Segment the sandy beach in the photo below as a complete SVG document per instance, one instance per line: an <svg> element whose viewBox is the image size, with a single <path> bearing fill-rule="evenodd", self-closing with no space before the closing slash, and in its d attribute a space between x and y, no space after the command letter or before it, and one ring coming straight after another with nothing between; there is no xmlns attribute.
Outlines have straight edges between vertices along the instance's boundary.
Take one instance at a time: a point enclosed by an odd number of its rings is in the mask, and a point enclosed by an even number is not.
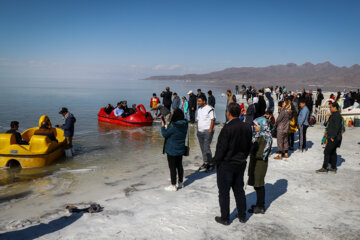
<svg viewBox="0 0 360 240"><path fill-rule="evenodd" d="M324 128L319 126L309 128L308 141L309 150L304 153L292 153L289 159L279 160L270 159L268 172L266 178L266 215L247 215L248 220L244 225L236 219L228 226L218 225L213 218L219 214L218 197L215 172L209 174L195 171L201 163L200 151L197 141L193 141L190 157L184 158L185 178L185 187L176 192L165 192L164 187L168 185L169 173L165 156L158 152L150 157L158 159L160 165L154 166L148 165L141 169L141 178L129 178L125 176L116 175L116 169L105 174L101 166L75 170L64 169L59 171L73 171L78 177L77 182L67 184L68 180L64 179L57 191L57 195L42 202L37 201L38 196L26 197L26 192L10 201L1 200L0 239L211 239L358 239L360 232L358 225L360 218L360 188L358 184L360 180L360 143L359 138L360 128L348 128L343 138L342 146L338 151L338 174L316 174L315 170L321 167L323 159L323 150L320 143ZM65 204L74 204L79 207L86 206L92 202L98 203L105 208L99 213L68 213L65 209ZM256 195L252 187L246 187L247 206L255 203ZM231 196L232 219L235 219L236 212L233 196ZM214 150L221 125L216 127L215 139L212 146ZM273 145L273 152L276 151L276 139ZM102 181L94 176L104 176ZM142 156L140 151L136 156Z"/></svg>

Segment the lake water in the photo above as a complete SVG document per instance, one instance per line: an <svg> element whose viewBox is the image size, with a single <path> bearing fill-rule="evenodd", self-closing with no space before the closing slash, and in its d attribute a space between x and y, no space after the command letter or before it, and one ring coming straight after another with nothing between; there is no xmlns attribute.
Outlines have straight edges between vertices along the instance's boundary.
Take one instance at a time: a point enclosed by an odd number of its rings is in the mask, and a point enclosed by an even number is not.
<svg viewBox="0 0 360 240"><path fill-rule="evenodd" d="M58 113L61 107L66 106L77 119L74 141L75 156L70 159L61 158L50 166L42 168L16 170L0 169L0 204L7 204L8 200L25 197L25 195L35 198L39 201L66 194L76 188L77 184L86 183L103 186L104 182L119 181L128 179L141 178L144 172L162 168L166 164L165 157L162 153L163 139L160 133L160 123L154 123L151 127L129 128L98 122L97 115L99 109L109 103L115 104L121 100L127 100L130 107L132 103L141 104L148 108L153 91L159 94L166 86L170 86L171 90L183 97L190 89L195 92L198 87L205 92L212 89L217 102L216 106L217 122L224 122L225 105L226 99L221 96L228 86L210 85L206 83L197 84L188 82L138 81L80 81L34 81L23 83L9 81L1 82L0 95L0 132L4 132L9 129L10 122L16 120L20 122L20 132L37 125L39 117L44 114L48 115L54 125L62 122L62 118ZM190 128L190 144L194 145L197 140L194 136L194 128ZM120 180L117 176L121 176Z"/></svg>

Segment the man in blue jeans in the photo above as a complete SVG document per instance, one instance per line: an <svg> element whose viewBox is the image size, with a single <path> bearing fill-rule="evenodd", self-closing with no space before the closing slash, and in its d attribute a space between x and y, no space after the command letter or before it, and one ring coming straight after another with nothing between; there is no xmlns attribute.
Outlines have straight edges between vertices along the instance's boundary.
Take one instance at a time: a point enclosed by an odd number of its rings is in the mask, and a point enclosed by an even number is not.
<svg viewBox="0 0 360 240"><path fill-rule="evenodd" d="M309 125L309 123L308 121L310 112L307 106L306 107L306 102L305 98L301 98L299 101L300 111L298 118L299 138L299 147L298 151L301 152L306 151L306 137L307 129Z"/></svg>
<svg viewBox="0 0 360 240"><path fill-rule="evenodd" d="M203 164L199 170L204 169L208 172L214 170L214 166L215 165L211 164L212 158L212 153L210 147L214 133L214 129L215 121L216 117L214 108L208 105L207 104L207 100L205 96L201 95L199 96L197 101L198 105L197 120L197 135L202 154L203 160Z"/></svg>

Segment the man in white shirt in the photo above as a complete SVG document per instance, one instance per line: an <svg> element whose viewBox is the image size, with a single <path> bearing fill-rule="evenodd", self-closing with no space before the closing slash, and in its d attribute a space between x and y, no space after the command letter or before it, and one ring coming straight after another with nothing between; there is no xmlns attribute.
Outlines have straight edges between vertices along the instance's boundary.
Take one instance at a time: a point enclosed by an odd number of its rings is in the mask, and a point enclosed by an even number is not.
<svg viewBox="0 0 360 240"><path fill-rule="evenodd" d="M199 142L202 154L203 160L203 164L199 170L204 169L207 171L212 171L215 167L211 164L212 158L212 153L210 147L214 133L214 129L215 121L216 117L214 108L208 105L207 104L207 100L205 96L200 96L197 101L198 105L197 120L197 135Z"/></svg>
<svg viewBox="0 0 360 240"><path fill-rule="evenodd" d="M122 108L122 102L120 102L117 104L117 108L114 109L114 115L117 117L122 117L123 113L124 115L124 110Z"/></svg>

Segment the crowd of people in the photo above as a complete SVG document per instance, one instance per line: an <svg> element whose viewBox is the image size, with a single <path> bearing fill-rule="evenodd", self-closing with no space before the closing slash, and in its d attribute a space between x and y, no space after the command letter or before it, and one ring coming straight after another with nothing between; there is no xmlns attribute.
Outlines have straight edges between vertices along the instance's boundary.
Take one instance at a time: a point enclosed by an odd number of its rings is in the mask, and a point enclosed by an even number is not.
<svg viewBox="0 0 360 240"><path fill-rule="evenodd" d="M183 156L187 155L190 147L187 140L189 124L196 124L196 133L202 156L202 164L198 171L212 172L216 169L219 194L220 216L215 217L216 222L226 225L230 225L230 189L234 192L238 213L237 217L241 223L246 222L246 212L247 208L244 187L244 176L248 157L250 157L248 169L248 185L253 186L256 192L257 202L248 209L249 213L259 214L265 214L265 178L272 151L273 138L277 138L277 150L273 159L278 160L289 158L291 151L295 151L295 134L298 134L299 143L297 150L299 154L307 151L307 134L309 127L315 123L314 114L323 103L324 97L321 89L317 89L316 96L309 90L302 89L300 93L288 91L285 86L267 87L258 90L251 86L247 87L243 85L240 92L239 86L235 86L235 95L229 88L226 92L226 121L218 136L215 154L212 154L211 145L215 130L216 115L215 110L216 100L210 89L207 96L198 88L196 96L191 89L187 96L180 97L177 93L171 92L169 86L161 93L162 103L155 92L150 100L150 107L155 119L161 115L161 133L165 140L163 150L167 157L170 172L171 184L164 189L174 192L183 187L184 171L182 162ZM330 111L323 123L326 127L322 141L324 145L324 158L322 167L314 172L318 173L337 173L337 155L336 150L341 146L342 136L345 131L344 121L340 113L341 108L359 108L360 92L356 92L346 92L342 98L341 93L330 96ZM71 148L74 131L75 118L65 107L59 113L65 118L65 124L55 126L64 129L67 147ZM116 117L124 118L136 112L136 106L128 109L126 101L120 101L115 108L109 103L104 110L108 114L113 112ZM51 141L58 141L51 131L48 121L44 121L34 135L47 135ZM14 120L8 133L14 134L18 144L28 144L18 131L19 123ZM275 107L276 100L278 114L274 114ZM241 95L241 99L237 99L236 95ZM239 105L243 98L247 100ZM271 97L275 94L276 98Z"/></svg>
<svg viewBox="0 0 360 240"><path fill-rule="evenodd" d="M248 185L253 186L256 192L257 199L256 204L251 206L247 212L259 214L265 214L265 178L268 166L268 161L271 156L273 139L277 138L277 150L273 159L280 160L290 157L290 151L295 151L295 134L298 134L299 141L297 150L300 154L308 150L307 139L308 128L316 122L315 114L319 106L323 104L324 97L321 89L317 89L316 97L311 90L307 91L303 88L300 93L288 91L285 86L268 87L257 90L251 86L247 88L243 84L241 92L238 86L235 87L235 95L229 89L227 93L226 122L219 135L214 156L210 148L213 136L216 117L214 108L215 104L210 90L207 98L199 88L197 96L189 91L188 113L190 112L190 124L196 122L197 135L202 156L203 163L199 170L205 169L206 172L211 172L216 169L219 194L219 200L221 216L215 218L216 222L226 225L230 224L230 189L234 190L239 222L246 222L246 201L244 189L244 172L246 168L248 155L250 157L248 172ZM171 185L165 189L172 192L183 187L183 176L182 157L186 147L185 140L188 127L185 123L187 113L182 106L187 105L183 103L177 106L171 118L170 124L167 129L164 121L162 125L162 135L166 139L164 148L168 156L169 166L171 174ZM324 159L322 167L314 172L319 173L336 173L336 166L337 158L336 149L340 147L345 129L341 113L340 97L330 103L330 112L323 124L326 126L324 136ZM344 98L353 100L352 106L358 107L359 93L350 92ZM163 101L164 105L170 107L172 102L170 97L172 94L168 87L166 92L160 96L168 98ZM245 106L237 103L236 94L242 94L242 99L246 99L245 119L241 117ZM274 93L276 97L278 114L274 114L275 106ZM179 151L169 151L177 146ZM176 184L176 170L177 168L178 180Z"/></svg>

